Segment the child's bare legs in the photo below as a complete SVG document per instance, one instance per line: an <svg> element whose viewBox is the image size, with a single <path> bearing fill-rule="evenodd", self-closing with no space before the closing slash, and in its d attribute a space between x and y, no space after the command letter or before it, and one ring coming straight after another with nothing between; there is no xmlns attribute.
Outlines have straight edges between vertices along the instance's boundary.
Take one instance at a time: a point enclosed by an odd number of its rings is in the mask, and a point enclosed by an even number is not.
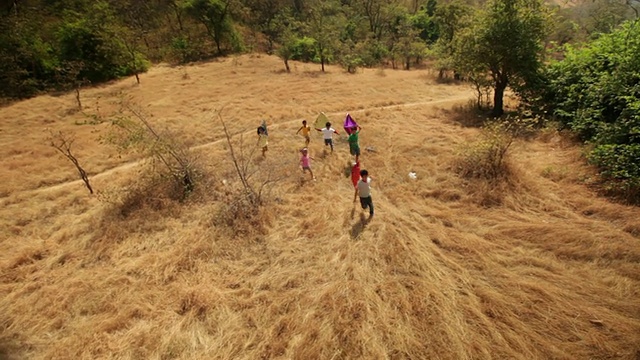
<svg viewBox="0 0 640 360"><path fill-rule="evenodd" d="M310 174L312 178L312 180L315 180L316 179L310 167L305 167L307 168L303 168L303 174L305 171L309 171Z"/></svg>
<svg viewBox="0 0 640 360"><path fill-rule="evenodd" d="M305 140L306 147L308 147L310 142L310 137L307 136Z"/></svg>
<svg viewBox="0 0 640 360"><path fill-rule="evenodd" d="M267 146L264 146L262 149L262 156L265 157L266 157L266 151L268 150Z"/></svg>

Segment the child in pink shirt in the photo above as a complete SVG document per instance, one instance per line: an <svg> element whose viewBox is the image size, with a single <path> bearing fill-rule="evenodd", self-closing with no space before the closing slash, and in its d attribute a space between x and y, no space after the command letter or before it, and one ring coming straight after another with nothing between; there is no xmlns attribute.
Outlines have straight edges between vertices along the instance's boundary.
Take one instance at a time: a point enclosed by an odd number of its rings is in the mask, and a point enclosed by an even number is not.
<svg viewBox="0 0 640 360"><path fill-rule="evenodd" d="M308 170L311 175L313 180L315 181L316 179L314 175L313 174L310 164L310 159L315 159L309 156L308 149L304 147L301 151L301 157L300 162L303 172L303 173Z"/></svg>

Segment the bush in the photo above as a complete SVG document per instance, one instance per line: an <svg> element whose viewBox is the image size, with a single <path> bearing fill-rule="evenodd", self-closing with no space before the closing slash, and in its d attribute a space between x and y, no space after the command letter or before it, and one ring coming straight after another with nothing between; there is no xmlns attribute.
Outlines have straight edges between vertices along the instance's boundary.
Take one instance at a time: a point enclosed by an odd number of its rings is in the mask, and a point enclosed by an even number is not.
<svg viewBox="0 0 640 360"><path fill-rule="evenodd" d="M505 122L487 123L482 131L481 139L466 147L456 164L456 169L459 174L466 178L476 178L488 180L499 180L508 178L511 172L508 160L508 151L514 140L514 135L509 124Z"/></svg>
<svg viewBox="0 0 640 360"><path fill-rule="evenodd" d="M605 190L611 194L623 197L629 202L638 203L640 200L640 144L621 145L615 144L606 144L595 147L588 155L588 158L591 163L601 168L600 176L606 181Z"/></svg>
<svg viewBox="0 0 640 360"><path fill-rule="evenodd" d="M60 58L62 62L74 62L83 64L78 74L78 79L85 79L93 83L115 79L122 76L128 75L126 66L128 56L124 44L106 29L82 18L78 20L64 22L59 29Z"/></svg>
<svg viewBox="0 0 640 360"><path fill-rule="evenodd" d="M546 79L547 86L542 86L538 96L543 108L549 111L565 125L578 133L582 140L593 146L593 152L588 155L591 162L600 167L602 178L610 183L605 187L621 189L625 192L637 192L640 181L640 172L637 167L640 142L640 67L640 25L628 22L613 32L602 36L579 49L571 47L566 48L565 58L548 66L543 74Z"/></svg>
<svg viewBox="0 0 640 360"><path fill-rule="evenodd" d="M316 50L316 40L312 38L304 36L306 37L300 38L295 40L292 47L292 52L291 59L306 62L312 62L317 57Z"/></svg>
<svg viewBox="0 0 640 360"><path fill-rule="evenodd" d="M197 159L186 145L180 142L178 137L171 133L161 132L154 128L149 120L149 116L137 107L125 104L121 114L111 122L114 126L106 141L118 147L119 151L127 151L132 150L140 152L144 158L150 159L152 166L151 172L164 182L171 183L171 199L183 201L194 191L200 177L201 172L197 163Z"/></svg>

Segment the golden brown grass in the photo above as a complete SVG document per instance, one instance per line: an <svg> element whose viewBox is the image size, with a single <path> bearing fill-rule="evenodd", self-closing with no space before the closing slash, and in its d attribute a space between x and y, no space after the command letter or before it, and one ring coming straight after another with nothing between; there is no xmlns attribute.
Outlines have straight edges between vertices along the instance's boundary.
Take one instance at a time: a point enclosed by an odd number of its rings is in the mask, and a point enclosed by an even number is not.
<svg viewBox="0 0 640 360"><path fill-rule="evenodd" d="M547 135L542 140L518 141L511 147L514 172L508 183L499 189L480 181L459 179L453 168L459 148L476 139L480 130L463 126L450 110L474 95L461 85L438 85L421 71L366 70L354 76L330 66L328 74L318 74L315 65L296 64L293 74L280 74L281 63L274 57L245 56L186 68L189 78L182 77L184 70L156 66L137 87L131 79L83 91L88 109L100 98L100 112L113 114L120 91L148 109L155 124L177 132L197 150L209 180L194 199L184 204L167 203L139 207L125 216L86 192L70 166L45 145L44 126L77 134L77 155L91 175L95 189L113 191L136 181L138 166L130 155L119 158L111 147L95 144L110 124L76 125L84 115L67 113L73 106L73 95L35 98L0 109L0 157L2 164L0 248L0 355L8 359L95 359L100 358L149 359L354 359L636 359L640 353L640 211L596 196L584 183L591 170L581 165L580 150L559 136ZM219 220L223 203L236 185L220 124L214 120L214 110L225 106L224 117L234 134L245 133L247 144L255 141L255 128L263 116L271 123L268 160L255 159L255 166L295 168L303 139L294 135L302 118L314 119L318 111L326 111L338 127L348 110L362 124L362 152L362 162L373 178L375 217L369 222L352 202L353 190L343 171L349 159L344 136L338 140L335 154L325 153L319 134L313 134L310 150L318 182L305 181L295 170L275 187L267 207L256 213L267 229L234 237Z"/></svg>

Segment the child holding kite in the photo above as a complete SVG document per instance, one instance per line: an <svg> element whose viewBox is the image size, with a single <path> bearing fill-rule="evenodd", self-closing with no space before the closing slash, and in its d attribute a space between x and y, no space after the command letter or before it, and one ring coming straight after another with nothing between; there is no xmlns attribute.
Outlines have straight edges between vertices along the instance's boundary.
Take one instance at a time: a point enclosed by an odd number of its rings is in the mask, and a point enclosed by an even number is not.
<svg viewBox="0 0 640 360"><path fill-rule="evenodd" d="M337 131L331 127L331 123L327 121L326 126L326 127L321 129L317 128L315 129L318 131L322 132L324 140L325 146L329 146L331 147L331 151L332 153L334 149L333 140L333 135L334 133L338 135L340 134Z"/></svg>
<svg viewBox="0 0 640 360"><path fill-rule="evenodd" d="M371 190L370 183L372 179L368 175L368 171L364 169L360 171L360 178L357 183L355 188L354 203L359 195L361 205L363 210L368 208L369 210L370 218L374 216L374 207L371 196Z"/></svg>
<svg viewBox="0 0 640 360"><path fill-rule="evenodd" d="M297 134L301 132L302 130L302 135L304 136L305 140L305 146L308 147L310 142L310 134L311 130L310 126L307 125L307 121L305 120L302 121L302 127L295 133Z"/></svg>
<svg viewBox="0 0 640 360"><path fill-rule="evenodd" d="M308 150L307 148L303 148L301 151L300 165L301 165L303 173L308 170L313 180L315 181L316 179L313 173L310 164L310 160L312 159L316 160L315 159L309 155Z"/></svg>
<svg viewBox="0 0 640 360"><path fill-rule="evenodd" d="M257 128L258 139L257 146L262 148L262 156L266 158L266 151L268 151L268 135L267 130L266 123L267 122L263 121L262 125Z"/></svg>

